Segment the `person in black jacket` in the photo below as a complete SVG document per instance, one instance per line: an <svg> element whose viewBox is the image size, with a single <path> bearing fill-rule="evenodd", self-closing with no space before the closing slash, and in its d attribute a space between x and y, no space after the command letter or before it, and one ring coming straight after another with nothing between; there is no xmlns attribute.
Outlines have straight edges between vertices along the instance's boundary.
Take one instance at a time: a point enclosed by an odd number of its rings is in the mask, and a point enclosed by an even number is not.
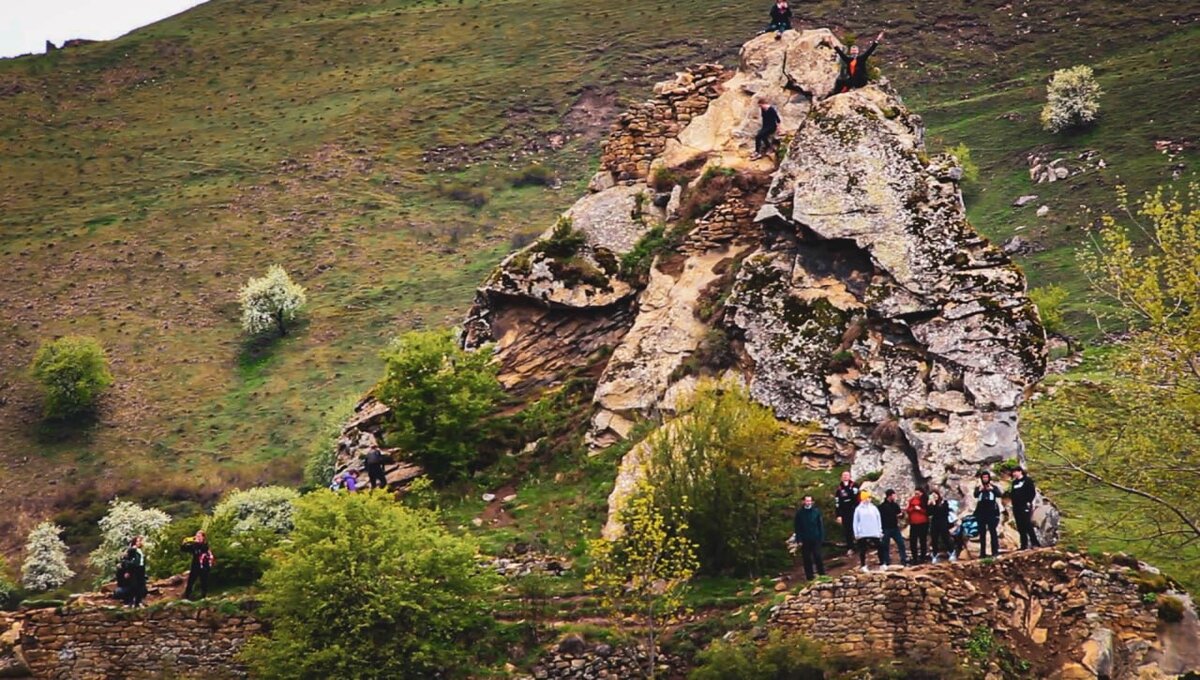
<svg viewBox="0 0 1200 680"><path fill-rule="evenodd" d="M372 446L365 457L365 468L367 472L371 488L380 488L387 489L388 483L384 469L385 457L378 446Z"/></svg>
<svg viewBox="0 0 1200 680"><path fill-rule="evenodd" d="M883 531L882 544L880 552L883 566L890 566L890 545L893 540L896 544L902 566L908 566L909 563L905 548L905 542L899 526L899 519L905 514L896 501L896 492L892 489L886 489L885 494L885 500L879 507Z"/></svg>
<svg viewBox="0 0 1200 680"><path fill-rule="evenodd" d="M771 21L767 30L776 32L776 40L781 39L783 32L792 29L792 11L787 0L777 0L772 6L770 12Z"/></svg>
<svg viewBox="0 0 1200 680"><path fill-rule="evenodd" d="M1026 473L1022 467L1016 467L1010 473L1012 481L1009 494L1012 505L1014 518L1020 538L1020 549L1026 549L1030 547L1040 547L1040 543L1036 535L1032 520L1033 504L1036 494L1036 488L1034 482Z"/></svg>
<svg viewBox="0 0 1200 680"><path fill-rule="evenodd" d="M794 533L796 542L799 543L806 577L809 581L814 578L814 567L817 574L822 575L826 574L821 553L821 547L825 537L822 516L820 510L815 506L813 497L809 495L804 497L802 507L797 510L794 520Z"/></svg>
<svg viewBox="0 0 1200 680"><path fill-rule="evenodd" d="M987 550L987 539L990 534L992 547L992 558L999 555L998 529L1000 517L1000 506L1001 490L992 482L990 472L984 471L979 474L980 485L975 488L974 495L976 502L974 515L979 525L980 558L988 557Z"/></svg>
<svg viewBox="0 0 1200 680"><path fill-rule="evenodd" d="M841 481L834 494L835 502L835 509L837 521L842 527L847 554L852 554L854 550L853 517L859 500L859 486L852 481L850 472L842 472Z"/></svg>
<svg viewBox="0 0 1200 680"><path fill-rule="evenodd" d="M834 47L840 62L841 69L833 91L836 94L863 87L868 84L868 61L885 35L882 30L872 42L865 51L860 52L858 46L851 46L848 53L835 46Z"/></svg>
<svg viewBox="0 0 1200 680"><path fill-rule="evenodd" d="M201 599L207 597L208 581L210 572L215 561L205 535L204 531L197 531L195 535L184 540L181 546L181 551L191 553L191 564L184 595L184 599L192 599L194 586L198 581Z"/></svg>
<svg viewBox="0 0 1200 680"><path fill-rule="evenodd" d="M752 160L760 158L773 146L773 137L781 120L778 111L765 99L759 102L762 120L761 128L755 137L755 153L751 158Z"/></svg>
<svg viewBox="0 0 1200 680"><path fill-rule="evenodd" d="M949 503L943 497L940 491L935 489L930 492L926 507L928 512L931 547L932 563L938 563L940 555L944 553L948 556L953 555L955 550L951 543L950 526L950 519L951 509Z"/></svg>
<svg viewBox="0 0 1200 680"><path fill-rule="evenodd" d="M143 548L144 542L142 536L136 536L131 541L119 564L117 576L117 582L118 590L126 606L138 607L142 606L147 593L147 578L146 563Z"/></svg>

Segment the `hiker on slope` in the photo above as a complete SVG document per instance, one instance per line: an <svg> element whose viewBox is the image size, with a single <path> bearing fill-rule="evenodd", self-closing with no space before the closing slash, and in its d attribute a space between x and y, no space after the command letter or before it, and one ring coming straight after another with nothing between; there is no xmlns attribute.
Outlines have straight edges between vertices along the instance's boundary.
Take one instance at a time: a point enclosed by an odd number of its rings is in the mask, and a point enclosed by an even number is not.
<svg viewBox="0 0 1200 680"><path fill-rule="evenodd" d="M880 553L883 565L890 565L890 552L891 542L895 542L897 547L899 559L902 566L908 566L909 562L906 551L904 538L899 527L899 521L904 513L896 501L896 492L892 489L886 489L885 494L885 501L879 505L883 533Z"/></svg>
<svg viewBox="0 0 1200 680"><path fill-rule="evenodd" d="M1020 538L1020 549L1024 550L1030 547L1040 547L1040 543L1036 535L1032 519L1033 505L1036 495L1036 488L1034 482L1026 473L1023 467L1016 467L1010 473L1012 481L1009 491L1015 521Z"/></svg>
<svg viewBox="0 0 1200 680"><path fill-rule="evenodd" d="M852 554L854 547L853 519L859 497L860 487L852 481L850 472L846 471L841 474L841 480L834 494L836 518L838 523L842 526L844 540L847 554Z"/></svg>
<svg viewBox="0 0 1200 680"><path fill-rule="evenodd" d="M870 500L870 492L862 491L860 495L860 500L853 517L853 524L854 534L856 538L861 572L869 572L866 562L867 550L873 546L877 548L881 570L886 567L887 558L884 551L882 538L883 534L881 516L879 510Z"/></svg>
<svg viewBox="0 0 1200 680"><path fill-rule="evenodd" d="M774 145L774 136L781 121L778 111L767 100L763 99L759 103L761 113L762 123L759 131L755 137L755 153L751 156L751 160L756 160L763 157Z"/></svg>
<svg viewBox="0 0 1200 680"><path fill-rule="evenodd" d="M979 524L980 558L988 557L987 548L987 538L991 536L992 552L991 557L997 557L999 553L998 529L1000 518L1000 506L1001 490L992 482L990 472L984 471L979 474L980 485L975 488L974 493L976 504L974 515Z"/></svg>
<svg viewBox="0 0 1200 680"><path fill-rule="evenodd" d="M886 32L881 31L866 50L861 53L857 45L850 47L848 53L843 51L835 45L834 49L839 59L841 68L839 76L834 87L833 93L836 94L863 87L868 84L868 61Z"/></svg>
<svg viewBox="0 0 1200 680"><path fill-rule="evenodd" d="M379 488L386 489L388 484L384 468L386 458L378 446L372 446L365 456L365 468L367 472L371 489Z"/></svg>
<svg viewBox="0 0 1200 680"><path fill-rule="evenodd" d="M929 519L926 496L923 490L917 489L909 500L906 507L906 513L908 517L910 530L909 537L912 554L912 564L919 564L927 561L929 549L928 543L929 527Z"/></svg>
<svg viewBox="0 0 1200 680"><path fill-rule="evenodd" d="M816 573L822 576L826 574L821 553L821 547L825 537L822 516L820 510L816 507L812 495L806 495L803 499L802 507L797 510L794 520L794 534L796 542L799 543L806 578L811 581L814 577L814 566Z"/></svg>

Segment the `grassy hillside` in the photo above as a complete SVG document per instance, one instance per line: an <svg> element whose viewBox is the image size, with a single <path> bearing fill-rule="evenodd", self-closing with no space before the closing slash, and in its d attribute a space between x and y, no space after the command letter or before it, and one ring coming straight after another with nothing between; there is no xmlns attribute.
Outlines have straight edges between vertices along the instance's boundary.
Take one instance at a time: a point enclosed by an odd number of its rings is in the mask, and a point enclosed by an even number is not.
<svg viewBox="0 0 1200 680"><path fill-rule="evenodd" d="M338 403L370 386L378 371L377 352L398 330L457 322L487 269L574 200L594 163L599 141L624 98L647 96L650 83L691 62L732 59L737 47L765 22L761 2L637 0L600 4L576 0L417 2L406 0L214 0L116 41L0 62L0 503L0 549L12 549L32 520L54 514L81 527L113 492L169 505L204 503L229 486L298 478L302 458ZM801 4L805 22L851 32L890 31L878 61L914 108L926 115L933 147L966 141L984 170L967 201L982 231L1002 239L1022 226L1048 249L1023 261L1034 285L1056 280L1082 290L1070 253L1085 221L1077 206L1104 207L1119 175L1136 191L1166 180L1178 159L1194 174L1195 151L1171 162L1154 149L1154 140L1200 138L1200 66L1181 57L1199 36L1195 10L1174 2L983 2L951 7L929 0L905 3L834 1ZM40 422L37 394L24 369L40 341L69 332L96 335L111 351L117 383L92 427L48 427ZM310 306L302 326L281 342L247 343L239 332L236 289L271 263L282 263L309 291ZM1039 131L1036 119L1043 82L1053 68L1091 62L1107 91L1102 125L1088 134L1056 139ZM1023 157L1032 150L1076 151L1098 149L1109 168L1049 187L1028 187ZM1053 210L1045 221L1007 205L1032 188ZM1085 329L1082 296L1072 303L1077 327ZM549 186L531 164L551 169Z"/></svg>

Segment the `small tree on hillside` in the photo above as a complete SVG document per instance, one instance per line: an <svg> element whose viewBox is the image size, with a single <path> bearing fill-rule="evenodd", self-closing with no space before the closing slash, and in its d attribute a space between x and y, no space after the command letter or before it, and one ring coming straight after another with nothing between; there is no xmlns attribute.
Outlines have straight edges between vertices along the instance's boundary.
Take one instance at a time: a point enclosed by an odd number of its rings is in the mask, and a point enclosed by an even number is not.
<svg viewBox="0 0 1200 680"><path fill-rule="evenodd" d="M388 441L413 454L432 480L442 483L462 475L478 454L478 448L484 437L481 420L491 412L502 394L491 352L485 348L469 353L458 346L451 330L412 331L399 338L382 355L386 363L385 375L375 390L377 398L392 409Z"/></svg>
<svg viewBox="0 0 1200 680"><path fill-rule="evenodd" d="M1099 98L1103 93L1096 80L1092 68L1083 65L1055 71L1047 90L1047 102L1041 113L1041 121L1045 130L1058 133L1071 128L1089 125L1097 119L1099 111Z"/></svg>
<svg viewBox="0 0 1200 680"><path fill-rule="evenodd" d="M113 383L113 377L109 371L107 358L101 344L93 338L81 336L67 336L42 345L36 354L31 366L32 375L45 388L44 415L50 418L63 418L90 411L103 391Z"/></svg>
<svg viewBox="0 0 1200 680"><path fill-rule="evenodd" d="M286 335L288 323L292 321L301 307L306 303L305 289L294 282L281 266L273 264L263 278L251 278L238 294L242 309L242 323L244 330L252 334L260 334L273 329L278 331L280 335Z"/></svg>
<svg viewBox="0 0 1200 680"><path fill-rule="evenodd" d="M687 586L699 565L695 555L695 547L685 534L687 526L685 521L668 522L653 500L654 488L643 478L633 495L621 509L619 516L623 529L620 537L612 541L601 538L589 542L588 549L591 565L584 584L601 592L603 606L618 614L633 613L645 630L648 659L647 676L653 679L656 665L656 645L659 631L682 606ZM687 509L686 504L677 509L686 516Z"/></svg>
<svg viewBox="0 0 1200 680"><path fill-rule="evenodd" d="M239 534L259 530L265 530L280 534L286 534L293 529L293 509L295 501L300 497L299 493L290 488L278 486L266 486L230 492L213 510L213 521L228 520L231 524L233 534Z"/></svg>
<svg viewBox="0 0 1200 680"><path fill-rule="evenodd" d="M60 537L62 528L52 522L41 522L29 534L26 545L26 557L22 567L22 583L25 588L34 591L45 591L60 587L75 575L69 567L67 561L67 547Z"/></svg>
<svg viewBox="0 0 1200 680"><path fill-rule="evenodd" d="M172 518L166 513L157 509L146 509L135 503L115 499L110 503L108 513L98 522L101 533L101 543L89 556L88 560L90 565L97 570L99 577L103 580L108 578L132 540L136 536L146 537L146 550L149 551L157 530L169 524Z"/></svg>

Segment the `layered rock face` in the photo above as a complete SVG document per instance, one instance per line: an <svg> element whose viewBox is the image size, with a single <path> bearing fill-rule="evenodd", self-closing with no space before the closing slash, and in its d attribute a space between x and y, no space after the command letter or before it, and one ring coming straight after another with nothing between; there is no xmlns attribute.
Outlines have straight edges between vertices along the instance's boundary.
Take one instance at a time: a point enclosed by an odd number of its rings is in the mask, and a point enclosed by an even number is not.
<svg viewBox="0 0 1200 680"><path fill-rule="evenodd" d="M655 88L656 98L636 107L615 125L589 193L567 212L574 242L560 224L532 246L508 257L482 287L466 323L466 347L494 343L506 387L522 393L551 388L575 370L599 375L589 442L598 449L625 438L638 418L669 416L699 376L733 377L748 383L752 396L789 422L818 424L826 434L810 442L807 460L814 464L852 461L855 476L904 491L925 483L967 500L978 469L1023 455L1015 410L1045 369L1045 336L1019 268L968 224L957 183L962 174L952 158L926 156L921 122L884 83L830 97L837 70L832 33L822 30L760 36L744 45L736 73L701 66ZM780 112L787 156L780 162L751 156L763 99ZM667 234L648 273L632 274L617 263L650 231ZM1043 504L1039 518L1051 541L1056 520L1052 507ZM626 465L624 489L637 466Z"/></svg>

